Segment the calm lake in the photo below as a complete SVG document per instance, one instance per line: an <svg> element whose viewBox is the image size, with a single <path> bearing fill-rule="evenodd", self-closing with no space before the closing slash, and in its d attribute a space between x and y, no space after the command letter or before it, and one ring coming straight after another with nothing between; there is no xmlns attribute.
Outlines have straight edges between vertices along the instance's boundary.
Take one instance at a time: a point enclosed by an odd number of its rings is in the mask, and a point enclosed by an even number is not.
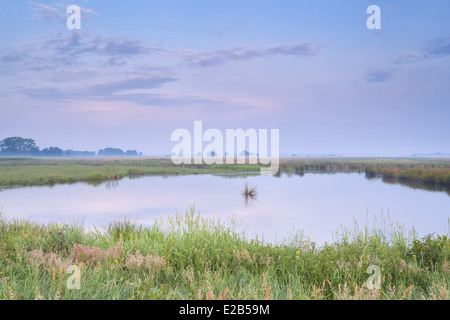
<svg viewBox="0 0 450 320"><path fill-rule="evenodd" d="M152 225L155 219L178 213L183 213L195 204L195 209L203 216L213 216L225 220L232 216L239 220L244 219L244 228L248 237L263 237L265 242L276 242L293 236L296 231L302 230L305 237L309 236L319 244L332 241L334 232L344 227L353 229L356 220L359 226L372 225L375 218L379 221L390 217L390 221L401 224L408 230L414 227L421 237L430 233L447 234L450 216L450 196L445 192L435 192L411 188L398 184L387 184L379 179L366 179L364 174L352 173L337 173L333 174L310 174L275 177L269 176L256 176L238 177L206 175L195 175L160 177L146 177L138 179L124 179L115 184L107 183L95 187L84 183L46 187L32 187L4 190L0 192L0 210L6 218L25 218L42 223L51 221L58 222L83 222L86 227L103 229L114 220L127 217L146 225ZM246 201L241 194L246 182L257 187L257 199Z"/></svg>

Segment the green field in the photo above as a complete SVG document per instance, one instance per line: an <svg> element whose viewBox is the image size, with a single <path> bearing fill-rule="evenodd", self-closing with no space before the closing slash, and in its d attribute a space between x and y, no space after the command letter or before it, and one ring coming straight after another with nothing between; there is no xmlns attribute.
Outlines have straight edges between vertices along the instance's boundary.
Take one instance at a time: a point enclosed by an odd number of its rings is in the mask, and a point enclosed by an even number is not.
<svg viewBox="0 0 450 320"><path fill-rule="evenodd" d="M354 230L343 230L335 234L333 242L319 247L310 239L304 239L301 234L276 245L263 243L257 239L248 239L235 220L222 221L200 217L193 208L185 214L177 214L156 222L152 227L145 228L130 221L114 222L106 232L88 232L80 225L66 225L58 224L42 225L29 222L0 220L0 299L284 299L450 299L450 240L445 236L432 236L422 239L415 239L414 235L389 222L360 228L356 224ZM70 289L67 284L77 284L67 271L72 264L80 268L80 289ZM376 275L367 272L370 266L380 270L378 283ZM380 285L379 289L369 287L370 283Z"/></svg>

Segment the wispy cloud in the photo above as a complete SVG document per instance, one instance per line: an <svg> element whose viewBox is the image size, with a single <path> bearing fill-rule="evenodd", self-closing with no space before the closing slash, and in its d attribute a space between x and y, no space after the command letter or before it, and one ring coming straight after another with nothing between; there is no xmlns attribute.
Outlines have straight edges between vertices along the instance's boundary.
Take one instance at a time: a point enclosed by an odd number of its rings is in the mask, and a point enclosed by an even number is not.
<svg viewBox="0 0 450 320"><path fill-rule="evenodd" d="M68 15L66 11L67 9L67 5L59 4L54 6L50 6L35 2L29 1L30 7L30 19L33 20L48 23L52 23L61 24L65 25ZM93 14L97 14L93 9L85 8L80 6L81 12L81 19L86 20L88 15Z"/></svg>
<svg viewBox="0 0 450 320"><path fill-rule="evenodd" d="M75 100L98 99L104 99L113 97L123 91L139 89L148 89L159 88L163 85L170 82L176 81L178 79L162 76L135 76L128 79L97 84L79 88L66 88L52 87L28 89L20 90L30 98L49 100ZM126 100L126 93L116 100Z"/></svg>
<svg viewBox="0 0 450 320"><path fill-rule="evenodd" d="M177 81L177 78L163 75L148 76L144 75L137 75L123 80L100 83L86 86L74 87L72 85L63 87L59 86L28 88L16 88L17 92L23 94L29 98L50 101L64 102L75 101L124 101L146 106L186 106L196 104L206 104L210 105L215 104L222 104L223 101L206 97L180 95L176 95L169 93L159 93L151 89L159 89L166 84Z"/></svg>
<svg viewBox="0 0 450 320"><path fill-rule="evenodd" d="M444 38L440 38L433 41L423 48L415 52L412 52L401 56L393 62L399 65L427 60L445 57L450 56L450 37L446 37Z"/></svg>
<svg viewBox="0 0 450 320"><path fill-rule="evenodd" d="M369 84L386 82L395 78L397 72L405 67L404 65L435 59L449 57L450 55L450 37L443 38L440 38L430 42L425 46L417 51L408 53L400 56L398 58L391 62L391 67L387 67L387 69L375 69L367 70L364 76L367 83ZM396 65L396 67L392 68L392 64Z"/></svg>
<svg viewBox="0 0 450 320"><path fill-rule="evenodd" d="M274 56L313 57L319 53L321 47L308 42L295 45L283 45L261 49L242 47L217 50L210 52L189 52L181 50L177 51L151 45L147 42L125 37L115 37L93 36L83 32L73 31L66 35L60 34L44 39L12 46L0 51L0 69L4 70L0 77L9 79L8 87L10 92L21 94L30 99L58 102L91 101L103 102L124 101L143 106L175 106L182 107L195 105L204 108L204 112L210 112L212 106L226 103L233 108L248 108L248 103L234 102L228 103L230 98L210 96L174 94L170 92L162 93L159 89L180 80L179 71L175 67L195 66L199 68L235 61ZM52 8L37 6L50 15L59 16ZM24 83L23 79L31 79Z"/></svg>
<svg viewBox="0 0 450 320"><path fill-rule="evenodd" d="M382 83L392 79L395 77L395 71L393 70L368 70L365 75L365 80L366 78L367 83L371 84L374 83Z"/></svg>
<svg viewBox="0 0 450 320"><path fill-rule="evenodd" d="M185 53L183 57L191 66L198 66L207 67L222 64L234 60L248 60L253 58L277 55L286 55L308 57L318 55L320 48L310 43L301 43L303 44L281 46L263 49L250 49L246 47L239 47L203 53L197 53L193 52Z"/></svg>
<svg viewBox="0 0 450 320"><path fill-rule="evenodd" d="M60 9L42 4L34 2L28 2L31 6L30 9L31 15L30 19L33 20L49 22L64 22L67 18L66 13Z"/></svg>
<svg viewBox="0 0 450 320"><path fill-rule="evenodd" d="M230 61L249 60L254 58L278 55L301 57L311 57L319 54L321 46L310 43L305 43L294 45L285 45L261 49L254 49L246 47L238 47L230 49L223 49L210 52L176 51L157 46L153 46L142 41L128 38L92 36L74 31L70 35L64 36L59 34L51 38L35 42L18 45L0 52L0 68L15 73L26 72L57 71L75 65L79 68L84 65L95 65L97 69L111 66L120 67L126 67L130 63L135 64L147 57L163 57L167 62L167 58L185 61L188 66L207 67L225 63ZM142 62L141 67L146 64Z"/></svg>
<svg viewBox="0 0 450 320"><path fill-rule="evenodd" d="M438 39L434 41L427 47L425 51L424 58L430 59L431 58L437 58L441 57L448 56L450 55L450 37L446 38L444 38Z"/></svg>
<svg viewBox="0 0 450 320"><path fill-rule="evenodd" d="M391 12L396 12L400 9L397 7L387 6L387 10Z"/></svg>
<svg viewBox="0 0 450 320"><path fill-rule="evenodd" d="M58 70L73 65L81 66L84 64L95 65L97 68L116 65L126 65L129 60L138 56L152 56L165 51L161 48L149 46L140 41L124 38L111 37L105 38L100 36L92 37L86 34L81 34L77 32L73 32L68 36L61 36L60 34L53 38L15 46L6 50L2 55L0 52L0 65L3 70L10 70L16 73L34 71L45 71Z"/></svg>

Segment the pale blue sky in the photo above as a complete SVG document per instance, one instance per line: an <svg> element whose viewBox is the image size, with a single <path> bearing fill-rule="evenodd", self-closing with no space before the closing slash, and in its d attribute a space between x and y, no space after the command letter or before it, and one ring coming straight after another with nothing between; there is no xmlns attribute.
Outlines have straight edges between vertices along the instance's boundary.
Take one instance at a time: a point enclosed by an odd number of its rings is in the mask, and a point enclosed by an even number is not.
<svg viewBox="0 0 450 320"><path fill-rule="evenodd" d="M344 154L405 156L413 153L450 152L450 18L450 2L445 0L337 1L329 0L307 1L236 1L232 0L200 1L7 1L0 1L0 140L9 136L31 137L41 147L58 146L64 149L97 150L107 146L141 150L146 154L169 154L175 143L170 141L171 132L178 128L193 129L193 120L202 120L204 128L280 129L280 150L282 154ZM66 27L66 7L74 3L83 8L81 30L70 31ZM381 6L381 31L367 30L367 7L373 4Z"/></svg>

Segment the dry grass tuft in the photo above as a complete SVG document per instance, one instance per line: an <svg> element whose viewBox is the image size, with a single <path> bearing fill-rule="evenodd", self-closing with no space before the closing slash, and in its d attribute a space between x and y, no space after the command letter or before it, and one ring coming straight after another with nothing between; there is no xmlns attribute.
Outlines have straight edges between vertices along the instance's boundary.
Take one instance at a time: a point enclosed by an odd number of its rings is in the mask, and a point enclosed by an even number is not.
<svg viewBox="0 0 450 320"><path fill-rule="evenodd" d="M238 262L246 262L250 264L252 264L254 263L256 259L255 255L252 257L248 250L244 249L242 250L235 250L235 256Z"/></svg>
<svg viewBox="0 0 450 320"><path fill-rule="evenodd" d="M450 300L450 293L448 287L444 284L433 283L430 288L429 292L429 296L427 297L423 294L421 294L421 299L426 300Z"/></svg>
<svg viewBox="0 0 450 320"><path fill-rule="evenodd" d="M158 272L166 268L166 261L161 257L157 255L152 255L148 254L145 256L142 255L139 250L132 254L128 254L125 264L126 267L133 270L137 270L144 267L150 271L154 272Z"/></svg>
<svg viewBox="0 0 450 320"><path fill-rule="evenodd" d="M208 286L208 290L206 294L206 300L215 300L215 296L214 294L211 286Z"/></svg>
<svg viewBox="0 0 450 320"><path fill-rule="evenodd" d="M144 261L144 256L140 253L139 249L134 255L132 254L128 254L125 265L128 268L133 270L137 270L140 269Z"/></svg>
<svg viewBox="0 0 450 320"><path fill-rule="evenodd" d="M366 283L363 283L360 288L356 283L353 292L345 281L343 288L340 283L337 292L338 300L377 300L380 294L380 290L374 289L369 289L366 287Z"/></svg>
<svg viewBox="0 0 450 320"><path fill-rule="evenodd" d="M228 286L223 292L223 293L221 292L218 297L218 300L228 300L229 298L229 294L228 296L229 290Z"/></svg>
<svg viewBox="0 0 450 320"><path fill-rule="evenodd" d="M71 250L70 255L71 259L80 261L90 265L97 265L102 262L121 258L123 254L123 246L118 242L116 245L106 250L106 251L94 246L84 246L80 244L74 244Z"/></svg>
<svg viewBox="0 0 450 320"><path fill-rule="evenodd" d="M68 266L72 265L72 259L63 259L57 254L53 252L45 253L40 249L36 249L28 253L28 261L35 265L49 269L54 270L55 266L63 270L67 270Z"/></svg>

